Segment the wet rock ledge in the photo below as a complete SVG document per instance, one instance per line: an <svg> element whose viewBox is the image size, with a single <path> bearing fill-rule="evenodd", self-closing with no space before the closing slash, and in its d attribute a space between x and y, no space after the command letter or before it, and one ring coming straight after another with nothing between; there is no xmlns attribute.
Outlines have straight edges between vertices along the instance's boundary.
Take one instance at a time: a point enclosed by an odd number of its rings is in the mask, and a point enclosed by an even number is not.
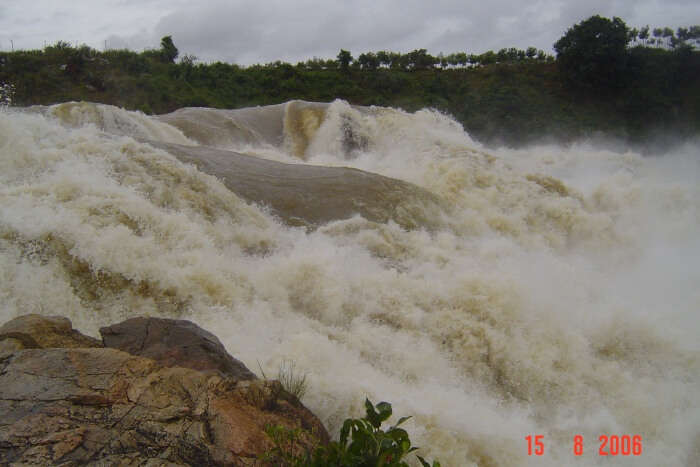
<svg viewBox="0 0 700 467"><path fill-rule="evenodd" d="M149 466L172 465L265 465L260 458L274 446L263 430L267 424L303 429L298 449L308 449L329 440L322 423L277 381L259 379L240 362L228 354L217 338L189 321L149 318L135 318L101 329L102 342L75 331L68 318L25 315L0 326L0 465L52 465Z"/></svg>

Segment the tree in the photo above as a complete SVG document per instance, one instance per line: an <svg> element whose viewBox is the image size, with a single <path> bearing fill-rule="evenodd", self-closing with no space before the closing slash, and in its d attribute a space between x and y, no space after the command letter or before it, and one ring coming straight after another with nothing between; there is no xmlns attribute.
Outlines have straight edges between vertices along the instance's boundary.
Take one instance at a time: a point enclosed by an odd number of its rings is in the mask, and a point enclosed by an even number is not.
<svg viewBox="0 0 700 467"><path fill-rule="evenodd" d="M677 31L677 45L684 44L692 48L696 44L700 44L700 26L695 25L688 28L679 27Z"/></svg>
<svg viewBox="0 0 700 467"><path fill-rule="evenodd" d="M602 91L610 91L618 88L623 84L624 70L627 58L627 46L629 39L628 28L620 18L615 17L611 20L597 15L591 17L572 27L554 45L560 70L568 83L579 88L591 88Z"/></svg>
<svg viewBox="0 0 700 467"><path fill-rule="evenodd" d="M454 56L455 64L459 66L463 67L467 65L468 59L467 54L464 52L459 52L454 54Z"/></svg>
<svg viewBox="0 0 700 467"><path fill-rule="evenodd" d="M376 55L380 66L384 66L389 67L391 66L391 59L390 54L386 51L378 51Z"/></svg>
<svg viewBox="0 0 700 467"><path fill-rule="evenodd" d="M407 54L408 58L408 68L416 70L424 70L432 68L436 61L435 57L428 54L426 49L417 49L412 51Z"/></svg>
<svg viewBox="0 0 700 467"><path fill-rule="evenodd" d="M497 62L497 55L492 51L488 51L484 53L483 53L478 56L478 63L483 66L489 65Z"/></svg>
<svg viewBox="0 0 700 467"><path fill-rule="evenodd" d="M340 69L344 71L347 71L351 62L353 61L353 57L349 51L341 49L337 57Z"/></svg>
<svg viewBox="0 0 700 467"><path fill-rule="evenodd" d="M364 53L359 55L357 61L363 70L376 70L379 65L379 61L376 54L371 52L367 52L369 53Z"/></svg>
<svg viewBox="0 0 700 467"><path fill-rule="evenodd" d="M689 33L688 28L680 27L677 30L677 36L679 40L684 41L688 39L689 37Z"/></svg>
<svg viewBox="0 0 700 467"><path fill-rule="evenodd" d="M161 48L160 53L162 58L165 63L174 63L179 53L178 49L176 48L174 44L171 36L164 36L161 40Z"/></svg>
<svg viewBox="0 0 700 467"><path fill-rule="evenodd" d="M186 54L180 59L180 63L188 67L192 67L198 59L198 57L192 54Z"/></svg>
<svg viewBox="0 0 700 467"><path fill-rule="evenodd" d="M393 69L401 69L402 65L402 54L401 54L397 52L389 52L389 58L391 63L390 68Z"/></svg>
<svg viewBox="0 0 700 467"><path fill-rule="evenodd" d="M504 63L507 61L508 55L508 51L506 48L502 48L497 52L496 56L499 63Z"/></svg>
<svg viewBox="0 0 700 467"><path fill-rule="evenodd" d="M638 34L638 38L646 44L649 38L649 27L648 25L642 28L641 28Z"/></svg>
<svg viewBox="0 0 700 467"><path fill-rule="evenodd" d="M441 51L436 58L436 63L439 64L441 69L447 69L449 65L449 62L447 56L445 56Z"/></svg>
<svg viewBox="0 0 700 467"><path fill-rule="evenodd" d="M631 42L636 42L637 39L639 34L639 30L636 28L634 28L629 31L629 35L628 35L630 43Z"/></svg>

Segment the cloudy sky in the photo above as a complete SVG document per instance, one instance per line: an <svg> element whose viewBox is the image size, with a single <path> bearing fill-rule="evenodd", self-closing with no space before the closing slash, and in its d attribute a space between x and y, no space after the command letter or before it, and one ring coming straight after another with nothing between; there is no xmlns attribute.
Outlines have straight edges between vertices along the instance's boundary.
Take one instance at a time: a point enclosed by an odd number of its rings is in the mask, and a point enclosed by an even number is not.
<svg viewBox="0 0 700 467"><path fill-rule="evenodd" d="M313 57L332 58L344 47L355 55L367 51L387 50L404 52L424 47L432 54L462 51L476 53L508 47L526 48L531 45L552 53L552 44L572 25L592 15L619 16L631 27L644 25L678 27L700 23L700 0L538 0L527 2L516 0L284 0L31 0L0 0L0 50L39 48L60 40L89 45L98 49L127 47L134 50L159 47L161 36L171 35L181 54L193 54L205 61L222 60L241 64L262 63L281 60L293 63Z"/></svg>

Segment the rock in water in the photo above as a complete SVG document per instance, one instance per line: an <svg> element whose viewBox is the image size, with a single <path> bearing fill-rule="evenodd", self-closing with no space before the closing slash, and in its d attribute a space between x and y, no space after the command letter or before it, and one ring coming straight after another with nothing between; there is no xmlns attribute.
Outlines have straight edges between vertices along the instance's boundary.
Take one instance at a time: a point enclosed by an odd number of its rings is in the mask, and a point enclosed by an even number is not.
<svg viewBox="0 0 700 467"><path fill-rule="evenodd" d="M152 359L166 367L180 366L206 372L215 370L223 376L229 376L239 380L257 379L255 375L242 363L229 354L216 336L202 329L190 321L154 318L138 317L107 327L100 328L105 347L114 348L136 355Z"/></svg>
<svg viewBox="0 0 700 467"><path fill-rule="evenodd" d="M183 162L193 164L201 171L214 176L221 180L227 188L245 200L267 206L287 224L314 228L332 221L346 219L358 214L372 222L386 223L391 220L408 230L424 228L431 231L444 225L443 215L448 205L436 195L411 183L348 167L329 167L299 164L288 164L209 147L195 147L149 141L152 146L165 150Z"/></svg>
<svg viewBox="0 0 700 467"><path fill-rule="evenodd" d="M319 420L281 387L279 381L241 380L219 371L205 372L180 366L166 367L152 359L132 355L117 349L89 347L85 348L33 348L16 349L0 354L0 464L43 465L258 465L262 455L274 446L264 430L268 424L304 429L299 440L299 449L309 449L328 441L328 435ZM211 335L191 324L175 321L174 326L181 332L188 329L208 340Z"/></svg>

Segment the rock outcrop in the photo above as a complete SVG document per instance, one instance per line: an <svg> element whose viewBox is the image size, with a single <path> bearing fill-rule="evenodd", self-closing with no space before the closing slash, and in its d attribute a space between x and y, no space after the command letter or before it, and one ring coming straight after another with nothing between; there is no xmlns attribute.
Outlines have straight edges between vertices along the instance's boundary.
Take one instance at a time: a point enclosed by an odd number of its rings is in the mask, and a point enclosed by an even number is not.
<svg viewBox="0 0 700 467"><path fill-rule="evenodd" d="M100 331L105 347L115 348L132 354L149 358L166 367L179 366L206 372L216 372L223 376L229 376L239 380L257 379L255 375L245 367L245 365L228 354L217 337L188 321L156 318L136 317L108 327L102 327Z"/></svg>
<svg viewBox="0 0 700 467"><path fill-rule="evenodd" d="M261 457L274 446L264 431L269 424L304 429L299 440L299 449L310 449L319 444L328 442L328 436L320 421L276 381L265 381L248 377L252 373L226 353L231 360L218 356L211 360L218 365L201 364L212 349L225 351L217 339L189 322L160 320L165 343L158 348L147 328L155 323L147 319L129 323L137 342L151 343L156 360L101 346L99 342L74 331L66 318L33 316L15 319L1 328L0 337L0 464L46 465L264 465ZM204 339L206 351L178 366L176 356L188 352L188 347L178 347L169 354L165 345L188 330ZM120 335L114 329L127 329L118 325L101 330L105 336ZM241 366L232 373L227 368L232 360ZM72 336L73 340L62 341L57 335ZM86 342L86 347L73 346L77 342ZM203 366L204 371L183 366ZM137 332L138 323L147 327Z"/></svg>
<svg viewBox="0 0 700 467"><path fill-rule="evenodd" d="M0 327L0 341L9 340L15 340L22 343L21 348L49 348L53 347L72 348L102 347L102 343L98 340L84 335L73 329L69 319L59 316L46 317L36 314L31 314L18 317L6 323Z"/></svg>

